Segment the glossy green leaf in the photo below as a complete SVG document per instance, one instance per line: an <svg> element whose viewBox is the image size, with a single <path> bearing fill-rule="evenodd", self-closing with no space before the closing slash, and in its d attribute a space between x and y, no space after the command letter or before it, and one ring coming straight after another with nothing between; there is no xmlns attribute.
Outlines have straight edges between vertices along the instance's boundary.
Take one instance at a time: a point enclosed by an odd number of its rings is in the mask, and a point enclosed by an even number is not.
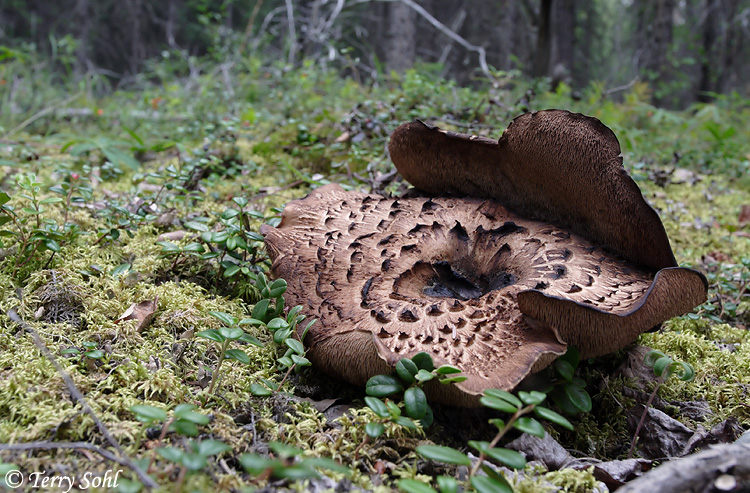
<svg viewBox="0 0 750 493"><path fill-rule="evenodd" d="M524 416L517 419L513 424L515 428L521 431L538 437L543 438L545 434L545 431L542 425L535 419L527 416Z"/></svg>
<svg viewBox="0 0 750 493"><path fill-rule="evenodd" d="M471 461L467 455L455 449L449 447L436 445L421 445L416 447L415 451L419 454L426 458L441 462L458 465L471 466Z"/></svg>
<svg viewBox="0 0 750 493"><path fill-rule="evenodd" d="M384 424L371 422L365 425L365 431L371 438L376 438L383 434L385 430Z"/></svg>
<svg viewBox="0 0 750 493"><path fill-rule="evenodd" d="M167 413L162 409L148 405L134 405L129 408L131 412L133 412L138 420L143 422L164 421L167 419Z"/></svg>
<svg viewBox="0 0 750 493"><path fill-rule="evenodd" d="M513 490L509 483L505 480L501 481L495 478L491 478L487 476L478 476L478 475L471 478L471 485L475 488L478 493L513 493Z"/></svg>
<svg viewBox="0 0 750 493"><path fill-rule="evenodd" d="M527 392L525 391L519 391L518 396L523 403L527 405L537 405L542 403L546 398L546 394L536 391Z"/></svg>
<svg viewBox="0 0 750 493"><path fill-rule="evenodd" d="M506 400L502 399L492 396L485 395L480 398L480 403L486 407L508 413L515 413L519 408Z"/></svg>
<svg viewBox="0 0 750 493"><path fill-rule="evenodd" d="M369 379L366 384L366 393L371 396L378 397L384 397L404 391L402 385L393 377L385 375L376 375Z"/></svg>
<svg viewBox="0 0 750 493"><path fill-rule="evenodd" d="M225 339L220 333L217 329L206 329L208 330L201 331L195 334L197 338L198 337L208 339L220 343L224 342Z"/></svg>
<svg viewBox="0 0 750 493"><path fill-rule="evenodd" d="M381 417L386 418L390 417L389 411L385 403L379 398L370 396L366 396L364 399L367 406L374 411L377 415Z"/></svg>
<svg viewBox="0 0 750 493"><path fill-rule="evenodd" d="M539 406L534 407L534 412L538 417L546 419L553 423L563 427L571 431L575 430L571 422L564 417L556 412L545 407Z"/></svg>
<svg viewBox="0 0 750 493"><path fill-rule="evenodd" d="M237 349L230 349L225 352L225 359L235 360L241 363L250 365L251 361L249 357L244 351Z"/></svg>
<svg viewBox="0 0 750 493"><path fill-rule="evenodd" d="M452 477L443 475L441 475L436 478L436 480L440 493L458 493L459 489L458 481Z"/></svg>
<svg viewBox="0 0 750 493"><path fill-rule="evenodd" d="M400 490L407 493L437 493L437 491L429 485L414 479L400 479L397 481L397 485Z"/></svg>
<svg viewBox="0 0 750 493"><path fill-rule="evenodd" d="M404 402L406 414L413 419L421 419L427 411L427 399L423 390L418 387L409 387L404 394Z"/></svg>
<svg viewBox="0 0 750 493"><path fill-rule="evenodd" d="M239 459L241 466L248 472L252 474L257 475L268 469L272 468L277 465L281 465L279 461L258 455L259 454L242 454Z"/></svg>
<svg viewBox="0 0 750 493"><path fill-rule="evenodd" d="M398 424L408 429L413 430L417 430L418 428L417 424L411 419L404 416L398 416L394 421Z"/></svg>
<svg viewBox="0 0 750 493"><path fill-rule="evenodd" d="M523 469L526 465L526 460L524 456L517 451L504 448L496 448L488 448L485 452L487 456L511 469Z"/></svg>
<svg viewBox="0 0 750 493"><path fill-rule="evenodd" d="M224 312L214 311L210 311L207 313L217 319L225 326L231 327L237 325L237 318L229 314Z"/></svg>
<svg viewBox="0 0 750 493"><path fill-rule="evenodd" d="M195 452L206 457L220 454L227 451L232 450L231 446L230 446L223 442L216 440L212 440L204 440L199 442L194 446Z"/></svg>
<svg viewBox="0 0 750 493"><path fill-rule="evenodd" d="M450 365L444 365L437 368L436 373L439 375L444 375L451 374L460 373L463 371L458 368Z"/></svg>
<svg viewBox="0 0 750 493"><path fill-rule="evenodd" d="M572 380L575 370L573 366L569 361L558 358L553 364L553 368L564 380L568 381Z"/></svg>
<svg viewBox="0 0 750 493"><path fill-rule="evenodd" d="M257 383L252 383L249 390L251 394L257 396L270 396L273 392L269 388L261 384Z"/></svg>
<svg viewBox="0 0 750 493"><path fill-rule="evenodd" d="M432 358L428 353L424 352L419 352L411 359L416 365L419 369L424 370L431 373L434 369L434 364Z"/></svg>
<svg viewBox="0 0 750 493"><path fill-rule="evenodd" d="M504 390L496 389L487 389L484 391L484 395L493 397L504 400L512 404L517 408L522 408L523 404L516 396L511 393Z"/></svg>
<svg viewBox="0 0 750 493"><path fill-rule="evenodd" d="M410 359L406 358L403 358L397 362L395 368L397 374L401 380L408 384L410 384L416 381L415 376L419 370L416 364Z"/></svg>
<svg viewBox="0 0 750 493"><path fill-rule="evenodd" d="M288 338L284 340L284 344L288 346L293 351L297 354L302 355L305 353L305 349L302 343L298 340L292 338Z"/></svg>
<svg viewBox="0 0 750 493"><path fill-rule="evenodd" d="M568 398L573 406L579 410L585 412L590 412L592 408L591 398L584 388L581 387L572 383L564 384L564 390L565 394Z"/></svg>
<svg viewBox="0 0 750 493"><path fill-rule="evenodd" d="M236 340L240 338L245 333L243 329L236 327L222 327L218 330L223 338L231 340Z"/></svg>
<svg viewBox="0 0 750 493"><path fill-rule="evenodd" d="M288 444L281 442L273 441L268 443L269 448L277 455L283 458L287 458L294 457L298 456L302 454L303 450Z"/></svg>

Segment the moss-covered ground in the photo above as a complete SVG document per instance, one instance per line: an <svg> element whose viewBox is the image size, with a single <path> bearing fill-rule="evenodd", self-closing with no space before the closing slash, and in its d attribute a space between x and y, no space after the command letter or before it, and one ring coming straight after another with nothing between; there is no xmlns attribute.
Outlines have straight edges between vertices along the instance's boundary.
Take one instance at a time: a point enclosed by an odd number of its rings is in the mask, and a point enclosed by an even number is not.
<svg viewBox="0 0 750 493"><path fill-rule="evenodd" d="M648 87L638 84L621 100L614 102L593 86L574 100L565 86L551 93L542 84L529 102L523 80L496 87L461 88L419 70L366 85L311 67L288 71L253 59L234 69L235 91L229 96L223 84L207 75L186 85L177 79L97 96L87 92L71 103L90 110L79 114L53 110L19 125L23 115L3 115L0 130L0 190L9 196L0 252L0 434L0 463L58 475L123 469L121 490L136 490L141 483L130 466L114 464L95 450L54 447L55 442L87 442L111 451L112 445L94 419L95 415L130 460L149 473L164 491L173 491L175 481L188 491L328 487L390 491L399 477L429 480L439 471L413 453L416 445L429 442L465 448L467 439L486 439L485 414L436 408L436 425L414 432L392 424L379 439L367 439L363 426L375 417L363 403L364 391L334 382L310 368L286 378L276 359L283 354L262 324L244 326L261 344L234 343L248 355L249 363L225 360L214 394L207 392L219 355L218 344L195 334L222 325L210 312L225 312L240 319L250 317L262 296L254 280L269 267L259 236L250 234L243 254L230 260L227 244L211 243L217 257L189 250L168 254L159 235L184 231L170 240L178 249L203 242L200 233L239 230L256 234L261 223L278 220L279 207L322 183L337 182L351 189L397 191L405 184L387 178L392 168L385 151L388 134L401 122L421 117L448 129L497 137L512 117L526 110L558 107L596 116L613 129L622 143L626 166L664 221L678 262L703 270L710 280L709 300L692 313L666 322L660 330L642 335L638 342L693 365L697 376L692 382L668 380L658 393L666 402L705 401L710 411L700 424L706 428L734 416L745 430L750 426L750 224L740 220L741 206L750 205L750 101L731 96L681 112L668 112L646 104ZM625 352L582 363L580 371L594 400L593 412L573 417L576 433L554 433L565 447L605 460L625 457L631 439L624 416L634 400L623 388L637 384L614 373ZM306 457L332 457L351 472L325 472L330 480L278 479L245 471L237 458L244 453L268 454L268 442L293 444ZM171 419L178 404L192 404L208 418L195 436L138 420L131 407L142 403L164 410ZM160 446L188 450L193 442L217 440L230 447L187 474L185 466L155 452ZM564 491L590 491L590 473L567 471L547 478ZM139 330L137 320L119 320L132 304L156 299L158 307L149 324ZM265 380L284 384L273 396L254 396L250 387ZM91 409L71 396L70 386L41 346L46 347ZM239 226L227 209L239 209L237 198L247 199ZM517 482L518 491L537 491L542 487L528 479ZM673 415L692 428L699 424L675 411ZM39 445L28 451L11 447L23 443ZM245 269L228 276L232 263Z"/></svg>

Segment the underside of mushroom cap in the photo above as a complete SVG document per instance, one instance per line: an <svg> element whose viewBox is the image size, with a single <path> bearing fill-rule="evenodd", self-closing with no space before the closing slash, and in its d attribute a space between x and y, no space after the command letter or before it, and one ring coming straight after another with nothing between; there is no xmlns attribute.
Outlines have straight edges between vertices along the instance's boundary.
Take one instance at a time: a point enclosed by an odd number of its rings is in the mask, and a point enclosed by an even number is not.
<svg viewBox="0 0 750 493"><path fill-rule="evenodd" d="M393 133L389 146L391 159L403 177L418 189L433 195L453 194L494 199L523 217L556 224L603 246L631 261L656 270L677 265L659 217L644 199L637 186L623 168L619 142L612 131L595 118L562 110L545 110L522 115L511 122L499 141L445 131L418 121L403 124Z"/></svg>
<svg viewBox="0 0 750 493"><path fill-rule="evenodd" d="M586 348L584 356L614 351L664 319L694 307L699 293L690 292L686 299L664 293L669 283L653 283L653 273L602 250L585 239L552 224L524 219L494 200L436 197L389 198L345 191L336 185L325 186L286 206L279 226L261 228L273 264L271 274L287 280L287 305L303 305L305 314L319 319L307 335L308 357L323 371L360 385L375 374L387 373L399 359L425 350L437 363L458 366L469 379L457 386L467 394L478 394L488 387L512 389L530 372L538 370L564 351L569 337ZM468 395L448 392L438 398L453 404L467 404ZM665 272L683 272L687 269L667 269L656 277L666 279ZM677 274L683 281L699 274ZM595 341L589 349L587 338Z"/></svg>

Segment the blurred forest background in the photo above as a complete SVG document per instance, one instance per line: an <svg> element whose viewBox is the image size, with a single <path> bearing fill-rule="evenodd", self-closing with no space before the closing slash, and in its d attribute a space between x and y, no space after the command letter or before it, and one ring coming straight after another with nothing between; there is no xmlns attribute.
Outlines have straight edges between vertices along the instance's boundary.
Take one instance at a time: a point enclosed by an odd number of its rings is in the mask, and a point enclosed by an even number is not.
<svg viewBox="0 0 750 493"><path fill-rule="evenodd" d="M718 94L750 95L750 0L471 0L403 0L399 1L355 0L4 0L0 1L0 61L24 57L67 78L90 83L95 91L130 87L144 77L156 82L165 70L192 77L206 68L195 63L196 57L212 57L217 63L217 74L230 72L235 61L248 57L284 62L294 67L306 63L334 70L363 82L394 71L401 72L417 64L431 67L438 75L455 79L460 85L471 85L479 75L497 79L512 75L547 79L553 89L563 82L574 91L599 83L604 93L615 97L639 82L649 83L651 104L680 110L697 101L708 102ZM1 83L12 86L15 82L5 77ZM31 108L14 108L20 113ZM18 97L4 99L18 103Z"/></svg>

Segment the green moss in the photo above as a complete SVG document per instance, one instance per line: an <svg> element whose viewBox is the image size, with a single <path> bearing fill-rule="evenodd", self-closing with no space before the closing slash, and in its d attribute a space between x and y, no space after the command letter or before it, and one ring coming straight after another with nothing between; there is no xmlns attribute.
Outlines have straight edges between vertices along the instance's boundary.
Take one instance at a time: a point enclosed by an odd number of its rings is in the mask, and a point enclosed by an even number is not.
<svg viewBox="0 0 750 493"><path fill-rule="evenodd" d="M674 359L690 363L696 371L696 378L690 382L684 382L673 378L664 383L659 390L659 395L664 399L681 401L705 399L708 403L713 414L708 417L707 425L713 425L734 415L744 426L750 426L750 409L746 405L750 396L747 389L750 388L750 334L746 329L722 325L707 325L705 321L696 321L683 318L677 318L665 323L665 329L659 332L643 334L638 341L644 345L662 351Z"/></svg>

